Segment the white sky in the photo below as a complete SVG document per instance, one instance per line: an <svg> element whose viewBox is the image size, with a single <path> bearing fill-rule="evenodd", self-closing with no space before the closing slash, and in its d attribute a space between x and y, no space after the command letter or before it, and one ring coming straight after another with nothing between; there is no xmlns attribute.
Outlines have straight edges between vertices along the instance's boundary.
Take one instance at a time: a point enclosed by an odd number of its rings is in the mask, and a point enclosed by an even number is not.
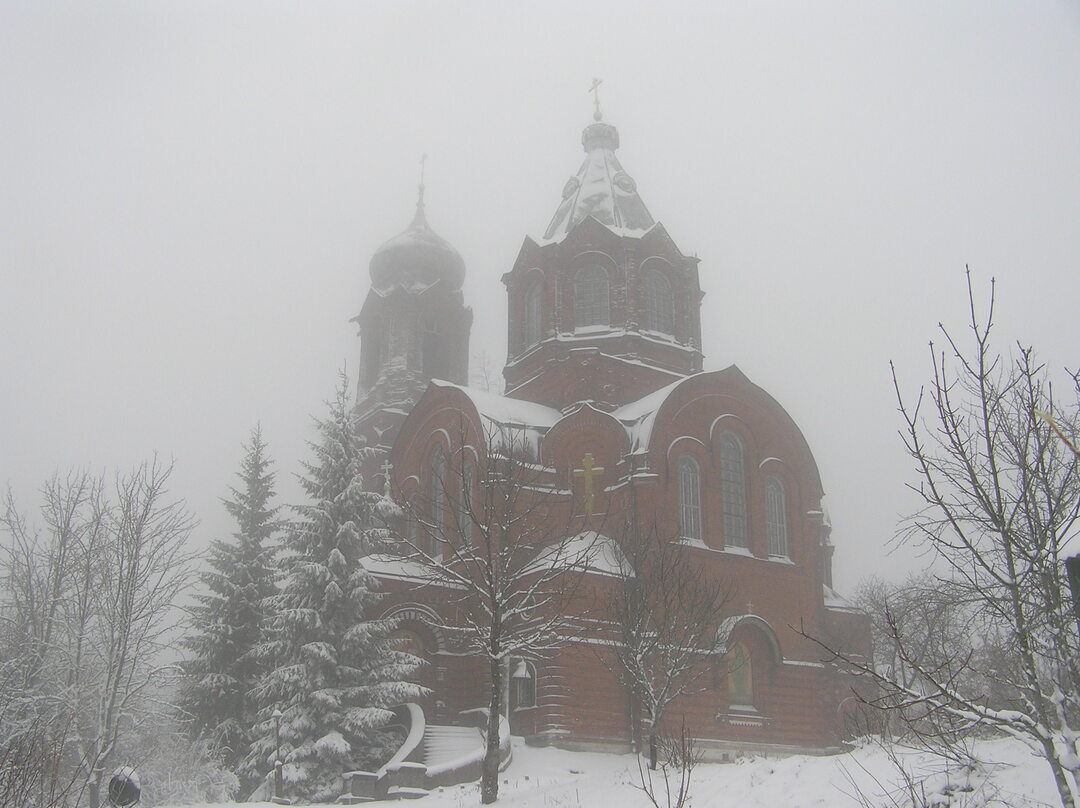
<svg viewBox="0 0 1080 808"><path fill-rule="evenodd" d="M818 458L835 527L838 584L848 589L867 571L895 577L916 563L909 555L884 557L912 473L901 449L887 362L894 358L910 391L927 375L926 345L939 319L963 327L963 267L970 264L981 287L998 277L1001 345L1018 338L1034 344L1051 367L1080 365L1080 4L1073 2L768 2L677 4L619 2L469 3L0 2L0 477L29 505L37 485L55 468L128 466L156 451L177 461L174 489L201 516L200 543L232 529L218 501L232 479L248 429L260 419L278 464L283 500L299 496L292 476L342 363L356 367L360 350L350 323L367 291L370 254L411 221L419 155L427 152L428 219L462 254L469 268L465 293L476 314L471 351L505 356L505 300L501 282L526 234L540 237L581 157L580 131L590 120L589 82L599 74L606 118L621 129L620 157L650 209L686 253L701 256L706 368L736 364L781 401L801 426Z"/></svg>

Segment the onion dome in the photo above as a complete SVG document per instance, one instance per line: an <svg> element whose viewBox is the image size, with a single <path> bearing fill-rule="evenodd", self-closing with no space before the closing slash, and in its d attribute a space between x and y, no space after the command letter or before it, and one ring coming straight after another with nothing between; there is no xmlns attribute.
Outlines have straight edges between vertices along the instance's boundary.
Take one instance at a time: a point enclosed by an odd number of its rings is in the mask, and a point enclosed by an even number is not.
<svg viewBox="0 0 1080 808"><path fill-rule="evenodd" d="M590 216L606 226L621 232L644 233L656 223L638 193L636 183L621 165L615 154L619 144L619 134L615 126L603 121L598 109L595 116L596 120L583 130L582 143L587 156L579 171L566 182L563 191L563 198L544 235L545 240L560 240L583 220Z"/></svg>
<svg viewBox="0 0 1080 808"><path fill-rule="evenodd" d="M425 189L421 183L416 212L412 222L405 231L386 242L377 249L370 262L369 269L372 286L384 294L397 286L417 295L440 281L450 290L460 290L465 276L465 264L456 249L431 229L426 219L423 194Z"/></svg>

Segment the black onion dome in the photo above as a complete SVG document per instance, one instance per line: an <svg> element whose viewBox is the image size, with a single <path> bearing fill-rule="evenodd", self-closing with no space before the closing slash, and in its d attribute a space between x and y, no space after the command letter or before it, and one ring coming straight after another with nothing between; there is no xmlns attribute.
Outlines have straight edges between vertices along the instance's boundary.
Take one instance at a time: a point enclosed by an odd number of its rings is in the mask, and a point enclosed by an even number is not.
<svg viewBox="0 0 1080 808"><path fill-rule="evenodd" d="M452 290L460 289L465 278L465 264L456 249L431 229L426 220L422 198L417 207L416 214L408 229L386 242L376 250L368 267L373 288L386 292L398 285L410 293L420 293L440 281Z"/></svg>

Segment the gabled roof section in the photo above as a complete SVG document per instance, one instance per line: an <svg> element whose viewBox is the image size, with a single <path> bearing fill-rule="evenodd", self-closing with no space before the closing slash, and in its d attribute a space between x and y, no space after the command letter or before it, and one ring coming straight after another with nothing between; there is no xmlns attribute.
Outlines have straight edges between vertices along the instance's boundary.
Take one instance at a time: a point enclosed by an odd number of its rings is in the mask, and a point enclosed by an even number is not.
<svg viewBox="0 0 1080 808"><path fill-rule="evenodd" d="M533 426L548 429L564 416L557 410L537 403L507 397L433 378L432 386L458 390L471 400L481 417L499 424L519 426Z"/></svg>
<svg viewBox="0 0 1080 808"><path fill-rule="evenodd" d="M525 448L535 457L539 457L539 444L544 434L563 417L558 410L533 402L510 398L432 378L429 389L444 388L455 390L466 397L476 410L490 448L511 450Z"/></svg>
<svg viewBox="0 0 1080 808"><path fill-rule="evenodd" d="M820 476L811 450L801 430L785 409L767 391L755 384L734 364L720 370L697 373L680 379L636 401L630 402L612 411L611 416L621 422L629 435L631 453L645 452L649 450L655 426L663 408L672 399L675 391L684 386L711 385L724 383L731 392L740 388L754 392L757 406L766 408L777 418L787 423L806 453L815 482L820 490L821 486Z"/></svg>
<svg viewBox="0 0 1080 808"><path fill-rule="evenodd" d="M619 144L618 130L600 119L585 128L581 140L587 156L578 172L567 181L563 189L562 199L543 237L547 241L559 241L587 218L591 217L622 235L641 236L656 223L638 193L636 182L623 168L615 154Z"/></svg>

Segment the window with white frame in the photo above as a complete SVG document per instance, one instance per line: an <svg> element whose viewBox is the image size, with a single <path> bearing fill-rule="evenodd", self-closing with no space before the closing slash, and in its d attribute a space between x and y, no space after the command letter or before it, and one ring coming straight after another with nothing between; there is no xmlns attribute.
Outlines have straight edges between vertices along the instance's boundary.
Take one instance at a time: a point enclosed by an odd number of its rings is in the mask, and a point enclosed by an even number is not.
<svg viewBox="0 0 1080 808"><path fill-rule="evenodd" d="M583 269L577 273L574 283L574 323L576 328L610 324L609 282L606 270L600 266L591 266Z"/></svg>
<svg viewBox="0 0 1080 808"><path fill-rule="evenodd" d="M541 320L542 316L543 281L536 281L528 289L525 296L524 337L524 347L530 347L540 341L542 334Z"/></svg>
<svg viewBox="0 0 1080 808"><path fill-rule="evenodd" d="M680 538L702 541L701 516L700 469L694 458L684 455L678 460L676 468L678 496L678 515Z"/></svg>
<svg viewBox="0 0 1080 808"><path fill-rule="evenodd" d="M645 273L644 284L646 311L645 326L647 330L668 334L674 334L674 324L673 297L670 283L663 273L656 270L650 270Z"/></svg>
<svg viewBox="0 0 1080 808"><path fill-rule="evenodd" d="M748 548L744 456L742 444L736 435L726 431L721 437L719 442L723 512L723 532L725 547Z"/></svg>
<svg viewBox="0 0 1080 808"><path fill-rule="evenodd" d="M777 477L768 477L765 486L765 515L768 552L769 556L782 556L787 557L789 553L787 520L786 515L786 497L782 482Z"/></svg>

